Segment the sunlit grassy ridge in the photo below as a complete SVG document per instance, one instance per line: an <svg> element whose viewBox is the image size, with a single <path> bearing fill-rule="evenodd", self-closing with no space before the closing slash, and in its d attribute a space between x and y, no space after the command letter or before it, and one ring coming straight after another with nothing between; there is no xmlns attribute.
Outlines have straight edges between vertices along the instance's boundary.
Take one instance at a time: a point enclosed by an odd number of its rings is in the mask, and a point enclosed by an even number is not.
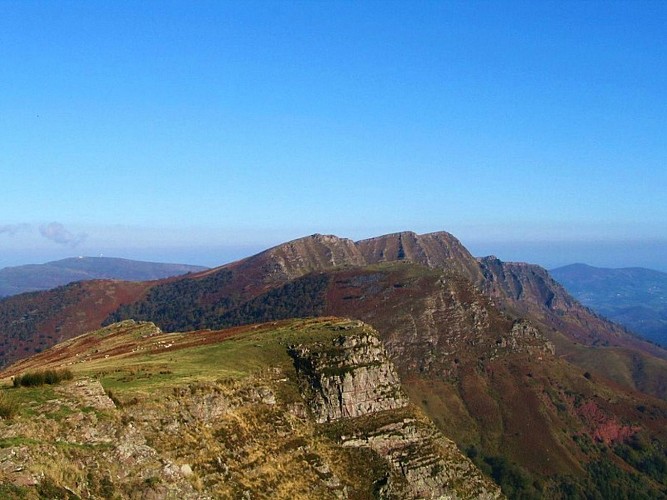
<svg viewBox="0 0 667 500"><path fill-rule="evenodd" d="M183 333L163 333L153 323L126 321L111 325L64 342L45 352L20 362L5 371L4 387L0 391L1 412L7 417L36 417L42 412L46 418L60 418L72 412L65 406L44 410L48 402L57 399L58 395L50 385L34 387L12 387L16 381L29 374L51 370L66 370L72 373L75 380L88 379L99 380L105 390L119 403L140 399L144 401L159 401L176 388L196 384L241 381L255 375L264 376L268 370L275 370L286 375L291 383L279 385L276 389L285 400L299 399L287 347L292 344L330 339L345 333L369 328L359 322L336 318L323 318L275 322L220 331L203 331Z"/></svg>
<svg viewBox="0 0 667 500"><path fill-rule="evenodd" d="M270 368L279 369L291 366L292 361L287 352L287 346L298 343L330 339L345 333L369 328L357 321L333 318L275 322L219 331L202 331L183 333L162 333L154 324L129 321L115 324L65 342L46 352L17 364L6 371L6 375L17 376L30 370L68 367L77 377L93 377L99 379L104 387L116 391L153 391L159 388L168 388L196 381L212 381L224 379L240 379Z"/></svg>
<svg viewBox="0 0 667 500"><path fill-rule="evenodd" d="M321 435L311 420L291 414L291 405L298 405L306 411L295 380L296 374L287 351L289 345L329 340L342 335L372 331L369 327L357 321L334 318L283 321L228 330L164 334L152 324L129 321L79 336L21 363L2 374L8 376L0 394L11 399L15 409L11 418L0 420L0 448L18 452L16 473L0 474L0 498L68 498L69 490L84 498L126 498L141 492L159 497L199 498L212 493L215 498L240 498L246 490L262 498L330 498L345 485L354 497L367 497L375 482L387 473L388 464L371 453L342 447L329 437ZM60 384L13 388L9 377L38 369L69 369L75 378ZM103 407L85 398L98 379L117 407ZM195 471L190 475L164 476L165 463L190 464ZM331 474L322 464L330 463L342 484L327 485ZM376 462L373 475L366 474L370 455ZM24 486L37 475L43 478L35 488ZM51 462L63 464L58 468L50 467Z"/></svg>
<svg viewBox="0 0 667 500"><path fill-rule="evenodd" d="M483 498L498 498L499 490L476 470L451 441L445 439L419 409L403 401L394 409L378 409L335 423L319 423L312 417L303 382L289 353L298 344L316 357L333 350L340 355L340 336L356 336L350 344L361 348L344 352L369 387L386 379L389 361L364 342L377 332L361 321L330 317L279 321L218 331L164 334L154 324L126 321L77 337L18 364L2 374L6 376L0 395L13 405L11 415L0 419L0 456L10 457L0 470L0 498L243 498L250 494L254 498L374 498L382 489L391 488L391 497L415 497L407 491L458 491L462 498L478 497L480 492L491 492ZM9 380L39 370L70 371L74 379L41 386L13 386ZM368 393L361 390L350 404L367 405ZM366 355L385 370L369 371Z"/></svg>

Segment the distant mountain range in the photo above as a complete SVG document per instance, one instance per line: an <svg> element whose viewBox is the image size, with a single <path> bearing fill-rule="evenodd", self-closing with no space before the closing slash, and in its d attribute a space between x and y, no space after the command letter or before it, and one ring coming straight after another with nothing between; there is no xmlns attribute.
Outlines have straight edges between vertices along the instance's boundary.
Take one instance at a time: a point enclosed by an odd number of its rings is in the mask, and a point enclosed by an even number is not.
<svg viewBox="0 0 667 500"><path fill-rule="evenodd" d="M62 351L50 347L101 327L130 319L151 322L177 337L181 332L198 331L190 336L197 353L209 352L206 336L225 338L260 322L280 330L281 320L312 317L336 317L362 321L375 329L396 370L411 401L512 498L666 498L667 473L667 351L630 334L580 304L544 269L531 264L503 262L494 257L475 258L453 235L443 232L420 235L407 231L359 241L319 234L287 242L245 259L191 275L150 282L95 280L75 283L44 292L14 296L0 300L0 365L7 366L38 352L45 359L58 359ZM178 371L192 377L191 369L173 363L172 343L156 348L156 378ZM109 371L99 370L81 355L75 367L100 373L107 389ZM237 350L233 361L257 372L256 359ZM265 342L259 336L250 344L264 355ZM344 378L347 371L338 366L329 373ZM290 346L289 338L276 339L277 345ZM232 366L215 358L221 369ZM432 466L431 473L437 476L440 468Z"/></svg>
<svg viewBox="0 0 667 500"><path fill-rule="evenodd" d="M114 279L130 281L144 281L160 279L205 270L205 267L180 264L170 264L138 261L118 258L98 257L80 257L66 259L40 264L17 266L0 269L0 297L14 295L26 292L47 290L76 281L95 279Z"/></svg>
<svg viewBox="0 0 667 500"><path fill-rule="evenodd" d="M551 270L552 276L558 281L579 301L599 314L654 342L667 346L667 273L643 268L625 268L617 269L599 268L583 264L574 264Z"/></svg>

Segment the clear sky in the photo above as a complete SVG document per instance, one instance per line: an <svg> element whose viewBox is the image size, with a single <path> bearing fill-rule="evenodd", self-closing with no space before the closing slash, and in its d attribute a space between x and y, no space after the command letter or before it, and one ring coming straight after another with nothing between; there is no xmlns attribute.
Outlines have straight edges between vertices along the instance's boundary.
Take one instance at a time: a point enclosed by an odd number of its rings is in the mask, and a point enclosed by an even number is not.
<svg viewBox="0 0 667 500"><path fill-rule="evenodd" d="M100 255L216 266L292 238L320 232L358 239L401 230L452 232L477 255L494 254L505 260L525 260L551 267L578 261L613 267L635 265L667 269L667 1L384 1L224 2L190 1L0 0L0 267L80 255Z"/></svg>

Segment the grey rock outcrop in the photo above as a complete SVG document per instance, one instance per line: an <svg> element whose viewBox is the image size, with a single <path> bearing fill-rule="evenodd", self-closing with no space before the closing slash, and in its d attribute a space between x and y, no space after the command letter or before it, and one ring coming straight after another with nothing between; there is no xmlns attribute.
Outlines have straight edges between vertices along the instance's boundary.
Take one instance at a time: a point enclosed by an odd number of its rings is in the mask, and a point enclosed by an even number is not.
<svg viewBox="0 0 667 500"><path fill-rule="evenodd" d="M315 342L291 347L289 351L300 379L301 392L317 422L327 427L337 422L344 422L333 436L343 447L370 449L385 461L388 472L384 482L376 488L380 498L433 498L448 499L467 498L490 499L503 498L499 488L482 475L472 462L462 455L454 443L442 435L433 424L410 405L400 386L400 380L382 344L376 336L370 332L361 334L337 337L328 342Z"/></svg>
<svg viewBox="0 0 667 500"><path fill-rule="evenodd" d="M462 457L456 445L445 437L430 423L416 418L405 418L399 421L387 424L367 433L345 436L342 440L343 446L369 447L385 458L389 463L395 475L389 477L387 483L381 490L382 497L393 498L427 498L450 499L464 498L491 499L503 498L499 489L480 474L476 467L468 460Z"/></svg>
<svg viewBox="0 0 667 500"><path fill-rule="evenodd" d="M328 422L348 417L356 417L385 410L390 410L404 407L409 403L401 388L398 376L378 338L370 334L349 336L341 336L328 343L318 343L292 347L289 351L294 360L296 369L301 379L302 390L318 423Z"/></svg>
<svg viewBox="0 0 667 500"><path fill-rule="evenodd" d="M545 336L528 320L518 320L513 323L511 330L507 334L500 337L496 342L496 348L492 353L492 357L498 356L501 352L511 352L520 353L524 352L534 354L538 357L542 355L555 355L555 347L553 343L547 340Z"/></svg>

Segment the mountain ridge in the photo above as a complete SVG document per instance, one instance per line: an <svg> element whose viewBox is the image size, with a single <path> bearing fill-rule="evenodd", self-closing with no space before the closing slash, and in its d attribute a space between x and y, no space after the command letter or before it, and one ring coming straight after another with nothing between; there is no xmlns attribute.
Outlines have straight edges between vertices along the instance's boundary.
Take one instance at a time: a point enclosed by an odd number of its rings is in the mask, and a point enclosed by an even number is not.
<svg viewBox="0 0 667 500"><path fill-rule="evenodd" d="M117 279L131 281L148 281L205 270L205 267L182 264L161 263L109 257L73 257L40 264L31 264L0 269L0 297L9 296L27 292L47 290L76 281L96 279Z"/></svg>
<svg viewBox="0 0 667 500"><path fill-rule="evenodd" d="M420 235L410 232L395 233L354 242L337 236L317 234L296 239L273 247L250 257L191 275L160 280L144 287L133 287L136 292L141 288L141 295L170 286L179 289L177 293L191 293L180 289L185 286L198 289L196 303L200 302L206 307L219 310L219 301L223 300L223 310L252 299L278 285L313 272L377 264L383 262L416 262L432 268L442 268L466 277L476 286L517 314L527 314L547 328L562 328L574 340L590 344L622 345L644 350L666 359L665 351L627 334L623 329L596 316L573 300L558 283L551 278L546 270L532 264L508 263L488 257L475 259L451 233L443 232ZM124 296L125 303L141 300L140 296ZM571 318L563 319L564 310L575 311ZM93 296L95 289L106 285L90 283ZM11 315L5 320L13 322Z"/></svg>
<svg viewBox="0 0 667 500"><path fill-rule="evenodd" d="M667 346L667 273L639 267L621 268L601 268L579 263L554 269L550 271L580 302L594 310L599 314L624 326L639 335L663 346Z"/></svg>
<svg viewBox="0 0 667 500"><path fill-rule="evenodd" d="M443 432L449 433L459 446L477 458L478 465L501 477L501 469L528 479L521 485L504 485L528 495L539 495L531 485L574 482L578 488L599 490L604 485L597 463L611 468L628 465L612 450L626 445L633 427L661 443L667 443L664 430L667 426L667 351L633 336L579 304L541 267L523 263L506 263L491 257L476 259L448 232L420 235L408 231L356 242L330 235L314 235L282 244L250 257L202 273L135 285L101 312L94 304L113 285L119 295L122 282L84 282L76 295L66 287L55 291L0 301L0 332L17 332L10 345L23 346L58 323L63 334L74 335L79 327L67 318L83 314L88 320L87 326L127 319L153 321L166 331L201 330L311 316L341 316L360 320L376 328L411 397ZM36 318L29 329L30 311L40 310L42 303L59 302L55 295L72 296L71 304L59 311L59 320ZM602 443L606 448L587 446L588 441ZM632 474L645 474L634 467Z"/></svg>

